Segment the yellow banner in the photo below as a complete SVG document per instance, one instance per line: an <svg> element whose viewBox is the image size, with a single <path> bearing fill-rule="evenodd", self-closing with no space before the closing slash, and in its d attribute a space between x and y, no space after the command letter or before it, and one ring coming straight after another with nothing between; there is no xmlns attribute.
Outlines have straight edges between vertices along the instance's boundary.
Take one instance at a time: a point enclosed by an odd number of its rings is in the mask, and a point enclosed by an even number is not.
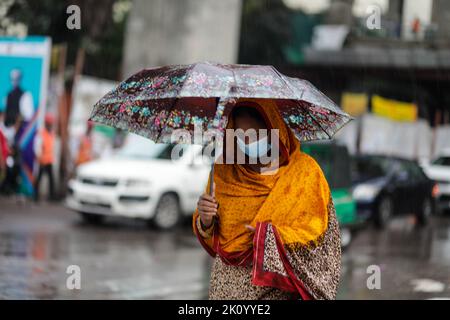
<svg viewBox="0 0 450 320"><path fill-rule="evenodd" d="M367 112L368 108L368 98L367 94L353 93L344 92L342 95L341 101L341 105L344 111L352 116L359 116Z"/></svg>
<svg viewBox="0 0 450 320"><path fill-rule="evenodd" d="M377 95L372 95L372 113L384 117L389 118L393 120L400 121L407 121L412 122L417 120L418 109L416 104L397 101L395 100L387 99Z"/></svg>

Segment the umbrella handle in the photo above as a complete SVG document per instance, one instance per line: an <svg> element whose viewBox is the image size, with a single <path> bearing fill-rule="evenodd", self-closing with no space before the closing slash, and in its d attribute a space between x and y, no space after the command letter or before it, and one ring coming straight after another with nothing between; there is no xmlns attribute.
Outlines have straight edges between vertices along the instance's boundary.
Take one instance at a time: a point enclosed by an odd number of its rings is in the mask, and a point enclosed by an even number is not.
<svg viewBox="0 0 450 320"><path fill-rule="evenodd" d="M209 190L209 195L213 196L214 184L214 168L216 151L215 149L216 145L214 140L213 145L214 145L213 154L211 158L211 167L209 179L210 183Z"/></svg>
<svg viewBox="0 0 450 320"><path fill-rule="evenodd" d="M213 161L211 166L210 175L210 182L209 193L212 197L213 196L214 184L214 161ZM218 221L218 216L214 216L216 217L213 217L213 223L215 226Z"/></svg>
<svg viewBox="0 0 450 320"><path fill-rule="evenodd" d="M214 161L213 161L211 166L210 175L210 180L209 178L210 182L209 193L212 197L213 193L214 181Z"/></svg>

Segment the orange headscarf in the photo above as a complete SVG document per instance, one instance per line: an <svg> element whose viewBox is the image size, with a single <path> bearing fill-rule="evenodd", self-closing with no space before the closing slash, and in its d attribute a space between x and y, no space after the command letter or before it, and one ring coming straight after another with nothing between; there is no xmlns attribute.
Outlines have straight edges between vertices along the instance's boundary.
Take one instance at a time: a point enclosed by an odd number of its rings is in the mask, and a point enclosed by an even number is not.
<svg viewBox="0 0 450 320"><path fill-rule="evenodd" d="M314 159L300 151L300 144L282 118L274 101L269 99L242 99L239 104L250 102L249 106L257 104L267 123L269 128L279 129L280 150L284 149L282 164L276 173L272 175L262 175L248 169L243 165L237 164L215 164L214 180L216 184L215 196L220 205L218 212L219 219L218 230L219 244L223 250L230 253L248 250L252 245L253 233L244 226L249 225L255 227L258 222L271 222L279 231L282 240L285 245L306 245L315 244L326 231L328 224L328 213L327 206L330 200L330 191L326 180L319 166ZM233 119L230 117L226 128L233 128ZM213 247L212 239L205 239L207 245ZM197 211L194 215L194 223L198 216ZM209 190L209 183L206 190Z"/></svg>

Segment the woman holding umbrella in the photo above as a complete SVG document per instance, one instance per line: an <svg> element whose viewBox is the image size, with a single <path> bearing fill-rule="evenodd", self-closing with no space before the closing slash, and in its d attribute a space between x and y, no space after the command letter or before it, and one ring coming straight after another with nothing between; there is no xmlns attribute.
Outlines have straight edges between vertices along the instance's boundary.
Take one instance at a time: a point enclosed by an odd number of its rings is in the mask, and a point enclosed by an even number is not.
<svg viewBox="0 0 450 320"><path fill-rule="evenodd" d="M197 211L194 216L194 230L206 251L215 258L212 271L209 296L212 299L335 299L340 273L340 235L329 187L319 166L312 158L300 151L300 144L283 120L273 100L263 99L246 99L239 102L230 113L227 129L279 129L279 168L275 174L261 174L262 164L216 164L214 170L215 191L212 196L206 193L199 198ZM246 154L247 158L263 156L257 150L265 152L270 149L270 143L265 137L256 142L240 141L233 146L225 147L224 153L231 148Z"/></svg>
<svg viewBox="0 0 450 320"><path fill-rule="evenodd" d="M263 161L243 163L235 162L213 165L206 193L200 199L193 220L194 230L206 251L215 258L211 279L210 299L335 299L340 271L340 242L339 229L329 188L322 172L314 160L300 151L300 141L328 139L352 119L308 81L283 75L272 66L239 65L205 62L188 65L177 65L145 69L130 77L102 98L94 107L91 120L142 135L158 143L193 143L189 137L195 136L196 128L203 130L214 129L222 134L227 129L257 130L261 129L278 130L277 138L258 136L253 140L247 139L229 143L225 134L224 155L240 150L247 160L260 157L269 151L275 159L268 168Z"/></svg>

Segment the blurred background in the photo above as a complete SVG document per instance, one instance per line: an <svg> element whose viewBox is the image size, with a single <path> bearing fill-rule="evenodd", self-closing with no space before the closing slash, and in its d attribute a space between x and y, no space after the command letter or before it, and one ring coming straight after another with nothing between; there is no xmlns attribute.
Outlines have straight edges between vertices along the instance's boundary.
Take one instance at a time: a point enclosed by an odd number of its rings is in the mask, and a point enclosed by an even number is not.
<svg viewBox="0 0 450 320"><path fill-rule="evenodd" d="M80 0L64 1L0 0L0 299L201 299L207 297L210 259L192 234L190 219L208 178L209 168L203 164L169 160L172 146L156 145L145 139L87 121L94 103L121 81L140 69L169 64L184 64L207 60L217 62L273 65L284 74L309 80L355 119L328 142L302 144L301 148L319 162L329 182L340 222L343 253L339 299L450 299L450 81L450 2L442 0L183 0ZM70 290L66 282L70 265L80 266L81 289ZM189 158L199 151L193 146L185 146L182 157Z"/></svg>

